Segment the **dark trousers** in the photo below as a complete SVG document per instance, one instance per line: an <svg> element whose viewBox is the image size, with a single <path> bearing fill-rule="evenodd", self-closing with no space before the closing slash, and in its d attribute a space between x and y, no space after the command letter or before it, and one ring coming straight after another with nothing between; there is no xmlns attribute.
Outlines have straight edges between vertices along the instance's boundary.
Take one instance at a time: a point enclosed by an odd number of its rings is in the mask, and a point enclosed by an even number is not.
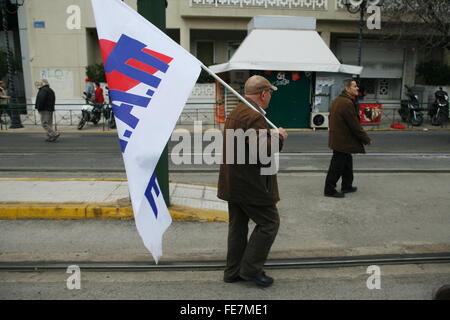
<svg viewBox="0 0 450 320"><path fill-rule="evenodd" d="M228 240L227 262L224 274L224 278L232 279L240 275L253 277L261 273L268 256L271 247L277 234L279 226L279 215L275 204L267 206L257 206L230 202L228 203L229 217ZM249 239L247 241L249 219L257 223Z"/></svg>
<svg viewBox="0 0 450 320"><path fill-rule="evenodd" d="M325 185L324 194L334 194L336 191L336 186L338 181L342 176L341 189L349 189L352 187L353 179L353 166L352 155L348 153L345 153L333 150L333 154L328 171L326 178Z"/></svg>

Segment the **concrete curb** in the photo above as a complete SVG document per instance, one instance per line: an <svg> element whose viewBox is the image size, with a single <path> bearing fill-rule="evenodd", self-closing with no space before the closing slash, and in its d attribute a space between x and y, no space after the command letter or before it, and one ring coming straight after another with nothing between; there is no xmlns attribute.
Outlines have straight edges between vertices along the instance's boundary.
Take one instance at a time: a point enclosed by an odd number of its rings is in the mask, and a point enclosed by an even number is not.
<svg viewBox="0 0 450 320"><path fill-rule="evenodd" d="M133 211L130 202L98 203L52 203L30 202L0 202L0 219L75 219L133 219ZM192 208L180 206L170 206L169 211L173 220L179 222L228 222L228 213L223 211Z"/></svg>

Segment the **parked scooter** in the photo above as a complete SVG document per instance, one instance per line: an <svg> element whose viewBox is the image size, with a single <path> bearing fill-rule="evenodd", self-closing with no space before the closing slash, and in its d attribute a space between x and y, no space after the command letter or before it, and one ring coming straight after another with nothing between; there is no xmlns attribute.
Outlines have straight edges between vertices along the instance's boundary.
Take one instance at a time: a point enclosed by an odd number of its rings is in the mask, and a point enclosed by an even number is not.
<svg viewBox="0 0 450 320"><path fill-rule="evenodd" d="M439 126L448 121L449 115L449 97L446 91L443 91L441 86L438 91L435 92L435 100L431 107L429 114L431 118L431 124L435 126Z"/></svg>
<svg viewBox="0 0 450 320"><path fill-rule="evenodd" d="M87 122L91 122L95 124L99 122L101 118L102 110L103 109L101 104L96 104L92 102L85 96L84 96L86 103L87 104L82 107L82 115L80 121L78 125L78 130L81 130Z"/></svg>
<svg viewBox="0 0 450 320"><path fill-rule="evenodd" d="M401 117L404 122L410 122L414 126L420 126L423 122L423 115L421 111L420 104L418 98L406 84L405 87L407 90L406 94L409 100L402 100L400 109L398 111Z"/></svg>

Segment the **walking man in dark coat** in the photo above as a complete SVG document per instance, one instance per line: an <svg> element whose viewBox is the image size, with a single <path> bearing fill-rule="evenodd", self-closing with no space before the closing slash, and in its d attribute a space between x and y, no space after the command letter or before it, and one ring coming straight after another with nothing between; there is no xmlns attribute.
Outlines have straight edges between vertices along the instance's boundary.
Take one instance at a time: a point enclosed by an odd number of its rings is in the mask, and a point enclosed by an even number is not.
<svg viewBox="0 0 450 320"><path fill-rule="evenodd" d="M251 76L245 84L245 99L255 107L257 111L240 102L227 118L224 132L223 163L220 168L218 187L218 198L228 201L229 218L227 262L223 280L228 283L244 280L253 282L260 286L267 287L273 284L273 279L264 273L263 267L278 231L279 225L279 216L276 204L279 200L277 180L276 174L262 175L263 165L259 159L253 162L249 161L256 152L250 152L251 148L256 146L258 154L261 149L268 154L276 153L281 149L283 142L287 137L287 133L283 128L279 128L279 135L276 135L272 143L268 124L264 117L265 111L269 104L273 91L278 89L262 76ZM265 142L252 143L249 139L245 139L245 153L242 158L245 159L245 164L235 160L240 156L235 137L230 138L226 132L235 132L252 133L252 129L266 137ZM250 218L256 225L248 241L248 225ZM234 153L231 163L227 157L232 149Z"/></svg>
<svg viewBox="0 0 450 320"><path fill-rule="evenodd" d="M42 127L46 130L47 134L47 139L44 141L51 142L55 142L60 135L58 132L54 131L52 127L53 119L53 113L55 109L55 94L53 90L49 86L47 79L43 79L36 85L40 86L37 95L36 99L35 108L39 111L41 122Z"/></svg>
<svg viewBox="0 0 450 320"><path fill-rule="evenodd" d="M344 91L333 101L329 118L329 148L333 150L333 154L325 182L324 195L330 197L343 198L345 193L356 192L357 188L353 184L353 166L352 153L365 153L364 145L371 145L371 140L360 124L356 108L357 103L355 99L358 95L358 87L356 81L350 79L344 81ZM342 176L341 192L336 191L336 184Z"/></svg>

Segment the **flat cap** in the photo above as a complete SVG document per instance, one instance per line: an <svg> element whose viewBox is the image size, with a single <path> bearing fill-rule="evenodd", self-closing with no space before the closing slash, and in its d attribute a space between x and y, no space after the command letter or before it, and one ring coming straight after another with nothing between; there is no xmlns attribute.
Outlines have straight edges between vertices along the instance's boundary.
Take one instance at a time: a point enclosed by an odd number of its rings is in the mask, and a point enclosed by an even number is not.
<svg viewBox="0 0 450 320"><path fill-rule="evenodd" d="M272 89L273 91L277 91L277 87L272 85L265 77L257 75L254 75L247 80L245 84L244 90L246 95L250 95L257 94L263 91L268 89Z"/></svg>

